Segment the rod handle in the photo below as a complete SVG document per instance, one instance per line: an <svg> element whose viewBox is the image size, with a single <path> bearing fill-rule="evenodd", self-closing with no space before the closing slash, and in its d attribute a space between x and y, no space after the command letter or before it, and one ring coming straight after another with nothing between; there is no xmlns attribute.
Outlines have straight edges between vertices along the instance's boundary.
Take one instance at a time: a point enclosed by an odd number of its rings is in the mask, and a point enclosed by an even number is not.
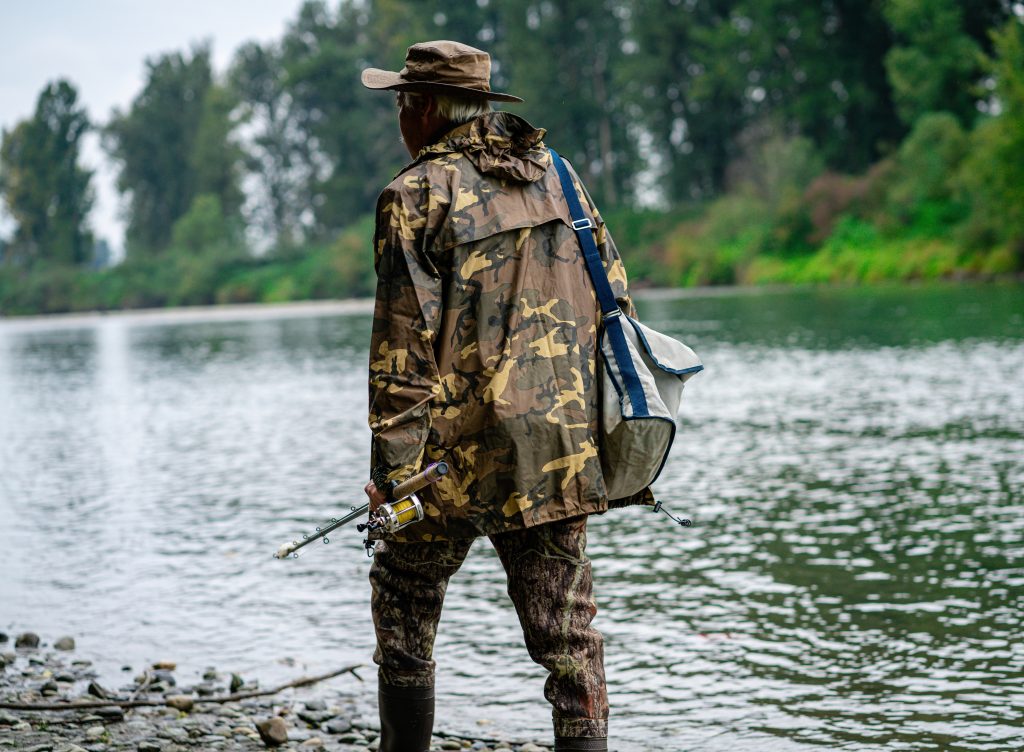
<svg viewBox="0 0 1024 752"><path fill-rule="evenodd" d="M449 472L449 468L446 462L440 461L427 467L423 472L411 477L394 487L392 491L393 498L398 499L403 499L410 495L435 482L445 475Z"/></svg>

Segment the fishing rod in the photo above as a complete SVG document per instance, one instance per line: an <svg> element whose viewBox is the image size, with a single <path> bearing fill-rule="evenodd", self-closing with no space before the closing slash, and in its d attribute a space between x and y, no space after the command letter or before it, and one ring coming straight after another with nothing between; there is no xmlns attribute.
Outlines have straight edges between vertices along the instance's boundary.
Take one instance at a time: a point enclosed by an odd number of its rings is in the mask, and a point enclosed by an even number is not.
<svg viewBox="0 0 1024 752"><path fill-rule="evenodd" d="M416 492L435 482L448 473L450 467L442 461L428 466L424 471L392 487L390 495L394 500L381 504L376 511L370 514L367 522L358 524L357 531L362 531L393 533L424 518L424 508ZM273 556L278 559L297 558L297 551L315 540L322 539L325 544L330 543L327 534L367 513L369 509L368 503L358 507L352 507L350 513L340 518L333 518L325 527L317 527L315 533L301 536L304 540L283 544ZM372 552L372 544L367 541L368 551Z"/></svg>

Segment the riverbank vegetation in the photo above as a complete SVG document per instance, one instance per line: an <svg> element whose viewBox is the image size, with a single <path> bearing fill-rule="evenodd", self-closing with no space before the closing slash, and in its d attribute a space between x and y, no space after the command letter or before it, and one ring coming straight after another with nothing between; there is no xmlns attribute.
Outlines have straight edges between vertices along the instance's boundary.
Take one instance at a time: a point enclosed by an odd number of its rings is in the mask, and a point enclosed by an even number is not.
<svg viewBox="0 0 1024 752"><path fill-rule="evenodd" d="M361 89L357 75L366 64L395 69L414 40L447 37L478 44L495 55L494 88L522 95L527 103L513 109L550 132L547 141L571 158L602 208L635 283L649 285L868 283L889 280L1020 277L1024 263L1024 6L1004 1L884 0L848 10L844 4L751 0L715 4L649 0L550 3L510 0L463 4L378 0L372 2L306 3L280 39L239 47L227 72L213 70L209 45L148 59L144 87L130 105L101 123L90 120L71 81L54 81L41 93L35 114L2 134L0 192L16 229L0 243L0 314L362 296L373 292L371 213L378 190L405 164L391 96ZM111 266L108 245L90 233L91 174L78 163L81 137L98 129L126 204L125 258Z"/></svg>

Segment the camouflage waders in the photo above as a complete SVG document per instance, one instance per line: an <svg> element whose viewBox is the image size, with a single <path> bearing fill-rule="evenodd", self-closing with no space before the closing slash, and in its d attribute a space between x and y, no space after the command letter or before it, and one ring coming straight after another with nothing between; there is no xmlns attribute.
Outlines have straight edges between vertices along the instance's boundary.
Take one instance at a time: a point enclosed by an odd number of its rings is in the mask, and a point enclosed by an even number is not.
<svg viewBox="0 0 1024 752"><path fill-rule="evenodd" d="M531 658L549 671L544 694L553 707L554 732L557 737L607 737L608 706L603 663L603 638L590 624L597 610L592 596L591 564L586 555L586 517L578 517L489 536L507 573L509 595L516 608ZM462 538L431 542L379 542L370 575L377 648L374 656L382 683L394 687L433 687L434 679L433 647L448 580L461 566L474 540Z"/></svg>

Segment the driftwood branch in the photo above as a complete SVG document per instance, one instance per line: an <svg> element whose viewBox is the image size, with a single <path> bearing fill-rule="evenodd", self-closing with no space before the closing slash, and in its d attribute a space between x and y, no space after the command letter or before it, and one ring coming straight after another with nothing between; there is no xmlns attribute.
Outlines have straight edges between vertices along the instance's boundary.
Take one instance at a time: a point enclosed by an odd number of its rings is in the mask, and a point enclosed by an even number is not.
<svg viewBox="0 0 1024 752"><path fill-rule="evenodd" d="M169 706L174 707L169 698L159 700L111 700L76 702L46 703L26 703L0 702L0 709L46 711L84 710L115 706L124 708ZM276 694L290 688L296 688L309 685L335 677L345 673L350 673L362 682L356 670L362 666L357 664L327 673L310 677L302 677L270 689L241 692L219 697L189 698L194 704L235 702L256 697Z"/></svg>

